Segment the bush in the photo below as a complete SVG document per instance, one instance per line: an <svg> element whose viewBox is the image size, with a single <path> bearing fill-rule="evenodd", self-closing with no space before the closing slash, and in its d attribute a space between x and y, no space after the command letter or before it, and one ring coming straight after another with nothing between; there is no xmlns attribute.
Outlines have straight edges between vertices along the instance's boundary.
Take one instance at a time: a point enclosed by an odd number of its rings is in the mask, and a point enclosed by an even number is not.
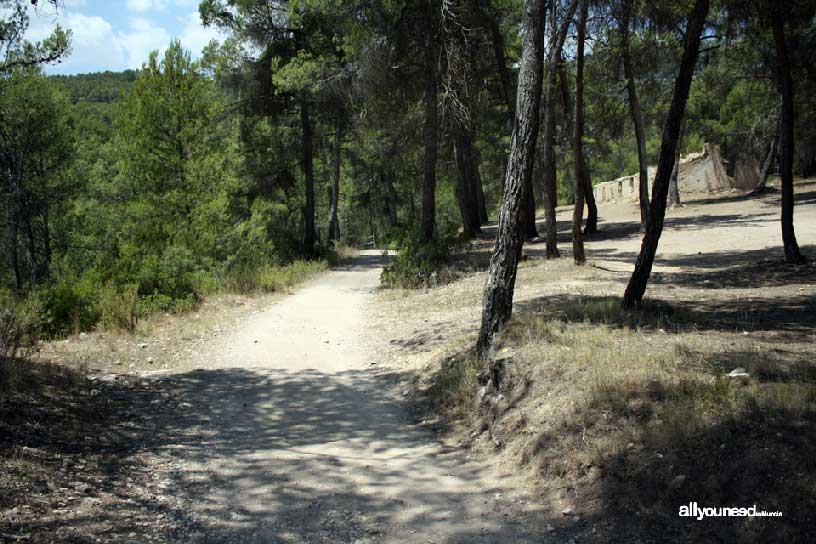
<svg viewBox="0 0 816 544"><path fill-rule="evenodd" d="M17 356L26 356L29 350L33 348L38 342L44 321L42 307L38 300L32 297L22 300L16 300L10 293L0 293L0 359L11 359Z"/></svg>
<svg viewBox="0 0 816 544"><path fill-rule="evenodd" d="M186 248L174 246L166 248L161 256L150 255L143 259L133 278L139 285L139 295L148 296L158 293L174 299L186 299L196 294L196 286L200 281L199 267L193 254Z"/></svg>
<svg viewBox="0 0 816 544"><path fill-rule="evenodd" d="M54 337L89 330L95 325L99 318L94 299L94 294L87 286L73 285L66 283L60 283L40 290L36 295L41 304L45 319L42 329L44 334L49 337Z"/></svg>
<svg viewBox="0 0 816 544"><path fill-rule="evenodd" d="M392 261L390 265L385 268L381 276L381 282L386 287L393 288L397 287L406 288L433 287L453 281L456 277L455 271L449 266L454 256L462 252L462 243L453 236L441 236L426 243L421 242L418 231L411 230L405 232L396 245L398 253Z"/></svg>
<svg viewBox="0 0 816 544"><path fill-rule="evenodd" d="M277 292L284 291L315 276L328 268L328 262L324 260L314 260L310 261L298 260L283 266L273 265L262 266L256 269L248 267L239 267L228 272L223 282L225 291L243 293L259 292Z"/></svg>
<svg viewBox="0 0 816 544"><path fill-rule="evenodd" d="M135 329L138 318L137 308L138 298L138 285L131 284L118 288L110 282L100 292L98 305L101 323L105 328L120 329L130 331Z"/></svg>

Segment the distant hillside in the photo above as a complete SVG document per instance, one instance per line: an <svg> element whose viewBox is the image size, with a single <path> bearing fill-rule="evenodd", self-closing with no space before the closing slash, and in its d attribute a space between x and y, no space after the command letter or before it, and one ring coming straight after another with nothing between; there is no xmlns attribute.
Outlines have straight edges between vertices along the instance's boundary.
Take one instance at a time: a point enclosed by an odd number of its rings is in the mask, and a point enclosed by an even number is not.
<svg viewBox="0 0 816 544"><path fill-rule="evenodd" d="M95 73L72 75L55 75L49 77L73 104L82 102L93 103L111 103L116 101L125 93L130 90L137 76L137 72L133 70L128 70L121 72L114 72L110 71Z"/></svg>
<svg viewBox="0 0 816 544"><path fill-rule="evenodd" d="M118 102L129 93L137 76L137 72L133 70L127 70L122 72L106 72L72 75L56 75L48 77L65 96L72 105L71 117L78 131L86 137L94 135L101 140L106 140L111 138L114 132L114 127Z"/></svg>

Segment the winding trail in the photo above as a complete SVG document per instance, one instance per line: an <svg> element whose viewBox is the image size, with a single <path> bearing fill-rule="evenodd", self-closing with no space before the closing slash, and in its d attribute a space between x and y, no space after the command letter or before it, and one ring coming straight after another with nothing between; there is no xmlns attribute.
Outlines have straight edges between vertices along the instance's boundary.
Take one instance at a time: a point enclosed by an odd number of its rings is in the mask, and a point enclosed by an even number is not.
<svg viewBox="0 0 816 544"><path fill-rule="evenodd" d="M187 415L177 422L157 455L169 478L163 485L189 520L189 542L330 543L548 542L543 516L529 502L498 487L501 478L493 470L468 460L464 451L446 449L427 428L414 423L406 406L392 391L399 376L378 370L378 348L389 340L373 338L367 329L366 308L372 302L384 257L368 251L343 268L332 271L246 321L238 330L214 341L200 356L202 369L161 378L182 396Z"/></svg>

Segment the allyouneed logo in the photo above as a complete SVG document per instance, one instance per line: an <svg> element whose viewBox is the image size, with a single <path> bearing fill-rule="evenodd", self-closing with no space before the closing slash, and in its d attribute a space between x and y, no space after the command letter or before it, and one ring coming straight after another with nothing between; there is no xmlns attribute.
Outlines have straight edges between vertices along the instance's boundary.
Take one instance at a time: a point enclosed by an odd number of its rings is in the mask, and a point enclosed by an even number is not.
<svg viewBox="0 0 816 544"><path fill-rule="evenodd" d="M679 517L693 517L699 520L710 517L783 517L780 511L769 512L764 510L758 510L756 505L747 508L743 507L700 507L695 501L679 507Z"/></svg>

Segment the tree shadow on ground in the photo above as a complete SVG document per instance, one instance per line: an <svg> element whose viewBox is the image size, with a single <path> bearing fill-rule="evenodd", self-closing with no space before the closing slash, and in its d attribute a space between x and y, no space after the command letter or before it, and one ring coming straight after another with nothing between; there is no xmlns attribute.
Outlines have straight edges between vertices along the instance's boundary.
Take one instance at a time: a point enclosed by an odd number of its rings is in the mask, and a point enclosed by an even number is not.
<svg viewBox="0 0 816 544"><path fill-rule="evenodd" d="M655 260L655 266L687 269L683 272L653 272L650 283L661 283L684 287L708 289L733 288L751 288L811 284L816 281L816 262L812 261L804 264L788 264L781 261L782 247L770 247L761 249L738 251L722 251L710 253L682 254L660 254ZM615 261L629 264L634 263L637 258L637 253L610 249L593 249L589 254L591 259L603 261ZM804 245L799 247L804 255L816 255L816 245Z"/></svg>
<svg viewBox="0 0 816 544"><path fill-rule="evenodd" d="M811 311L816 305L816 297L806 295L790 297L754 297L750 299L656 298L647 299L640 310L626 310L621 308L622 297L612 296L575 295L549 295L518 302L514 307L515 312L531 312L545 318L578 323L588 322L605 324L613 327L661 329L668 333L694 330L733 331L738 330L757 333L774 333L783 332L787 334L812 335L816 325L816 312Z"/></svg>
<svg viewBox="0 0 816 544"><path fill-rule="evenodd" d="M100 468L84 476L65 474L63 480L87 479L91 487L82 500L103 500L99 508L71 508L79 503L69 503L58 516L47 507L40 516L4 519L0 532L29 536L32 542L79 542L145 540L164 542L353 542L412 541L412 529L437 542L546 542L545 517L534 510L522 521L502 515L510 507L495 499L507 490L483 485L479 466L464 459L461 452L439 446L435 429L422 426L408 416L413 410L408 400L396 401L389 391L401 377L397 374L360 370L337 373L240 368L227 368L166 375L143 384L125 383L124 379L93 382L93 399L113 399L83 408L83 421L69 434L40 439L34 433L3 435L0 448L39 447L51 461L70 452L75 460L98 459ZM2 507L27 502L29 489L20 488L15 496L4 495ZM57 501L42 484L42 501ZM59 429L59 420L39 422L50 429Z"/></svg>
<svg viewBox="0 0 816 544"><path fill-rule="evenodd" d="M778 542L811 542L816 520L812 513L816 500L816 462L812 452L816 445L815 418L812 410L804 414L777 408L748 408L718 423L697 425L678 431L645 431L636 446L608 456L599 463L603 478L586 484L584 499L596 505L591 519L604 526L616 542L736 542L753 543ZM724 507L747 508L754 506L760 511L782 511L782 517L730 517L699 519L679 516L680 506L696 503L700 507ZM681 390L666 393L682 398Z"/></svg>

